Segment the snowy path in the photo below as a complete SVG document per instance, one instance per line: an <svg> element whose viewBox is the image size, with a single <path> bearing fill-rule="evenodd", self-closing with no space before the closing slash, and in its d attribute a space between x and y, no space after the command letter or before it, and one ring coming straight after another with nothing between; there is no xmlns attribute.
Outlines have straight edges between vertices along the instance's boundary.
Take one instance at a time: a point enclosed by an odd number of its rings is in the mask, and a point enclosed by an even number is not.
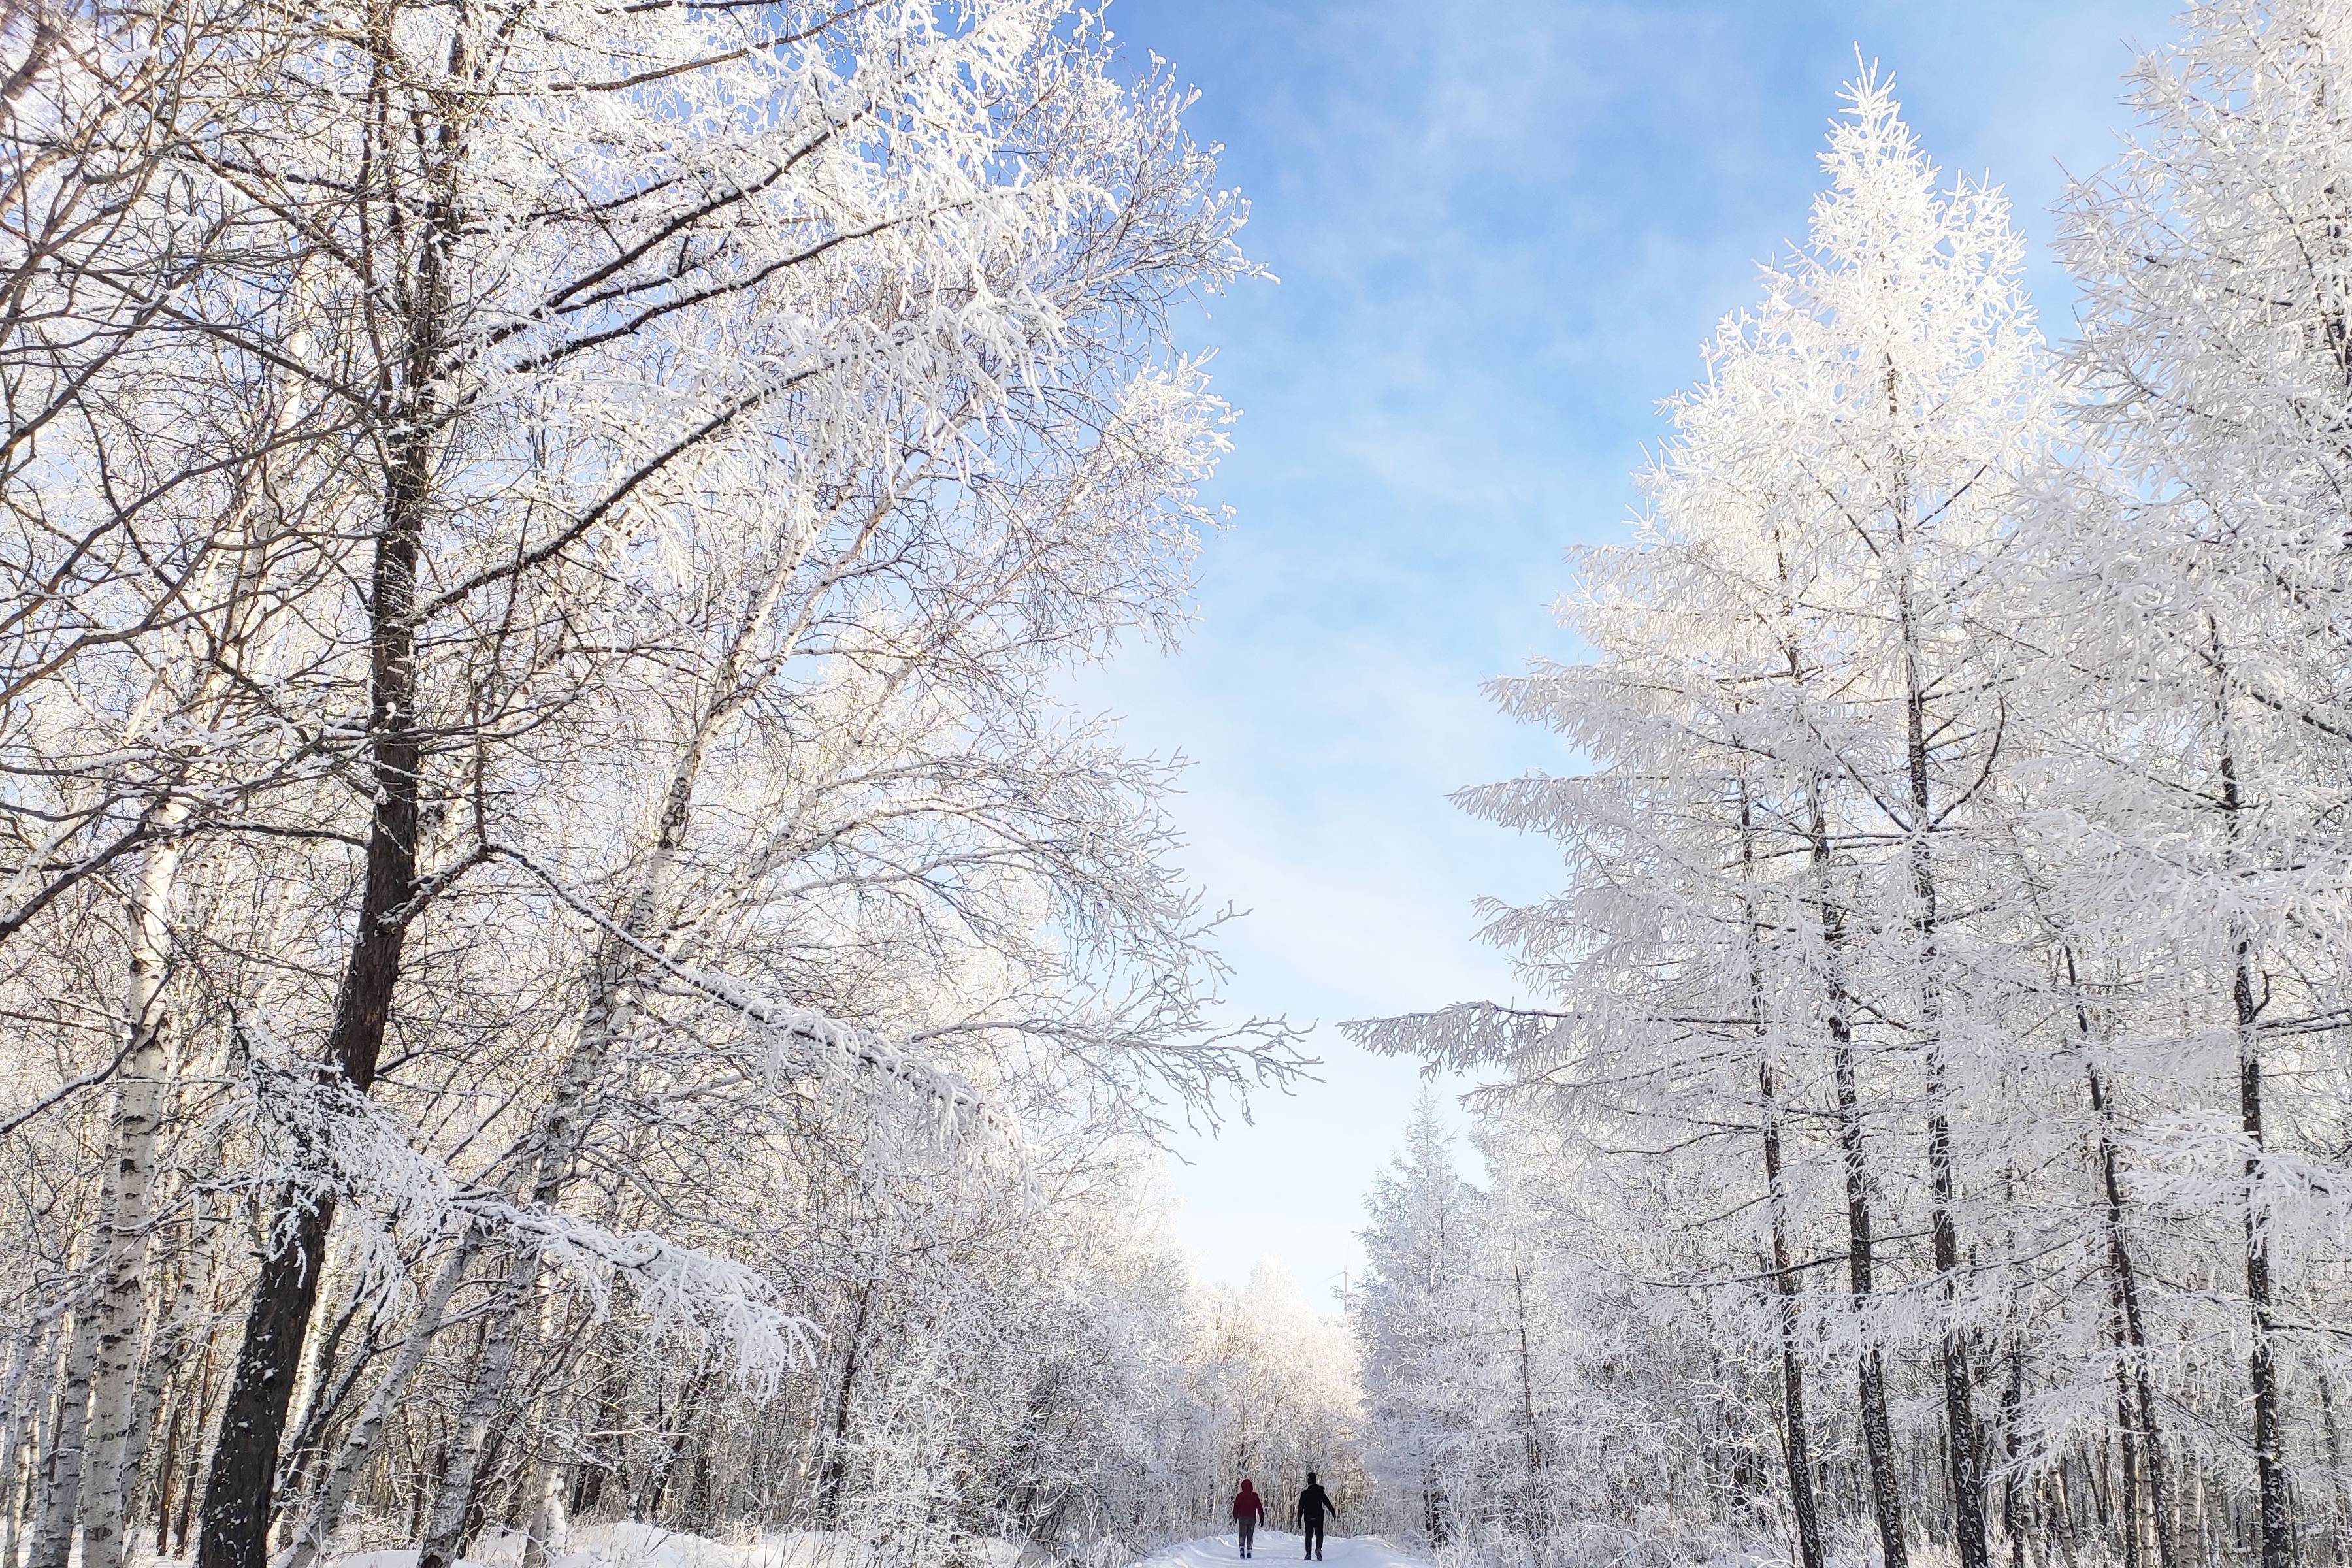
<svg viewBox="0 0 2352 1568"><path fill-rule="evenodd" d="M1328 1539L1323 1555L1326 1563L1348 1563L1351 1568L1429 1568L1430 1559L1423 1554L1394 1544L1381 1537L1346 1537L1334 1534ZM1202 1538L1170 1546L1144 1560L1137 1568L1230 1568L1239 1561L1236 1535L1229 1534ZM1298 1534L1260 1528L1255 1536L1253 1561L1271 1565L1301 1561L1302 1539Z"/></svg>

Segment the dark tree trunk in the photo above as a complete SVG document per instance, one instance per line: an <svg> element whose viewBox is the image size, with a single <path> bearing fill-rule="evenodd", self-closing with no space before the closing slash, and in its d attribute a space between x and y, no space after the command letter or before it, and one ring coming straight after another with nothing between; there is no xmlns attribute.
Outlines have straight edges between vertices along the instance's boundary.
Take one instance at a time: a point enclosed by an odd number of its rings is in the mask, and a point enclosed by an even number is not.
<svg viewBox="0 0 2352 1568"><path fill-rule="evenodd" d="M416 895L421 745L417 730L415 595L430 479L430 432L412 423L391 486L375 548L371 593L371 773L375 794L357 923L323 1052L322 1071L364 1094L373 1084L390 1021L405 938ZM288 1194L269 1229L280 1241L264 1262L251 1303L203 1504L197 1568L266 1568L275 1478L292 1385L318 1289L319 1268L336 1207L331 1194L315 1194L293 1213L290 1237L278 1229L302 1194ZM438 355L421 344L417 370L428 370Z"/></svg>
<svg viewBox="0 0 2352 1568"><path fill-rule="evenodd" d="M2018 1466L2022 1447L2019 1435L2023 1393L2023 1353L2021 1339L2012 1339L2009 1357L2010 1366L2001 1401L2003 1442L2008 1466L2002 1487L2002 1529L2009 1546L2011 1568L2029 1568L2029 1534L2023 1516L2031 1510L2031 1501L2023 1494Z"/></svg>
<svg viewBox="0 0 2352 1568"><path fill-rule="evenodd" d="M1861 1112L1857 1062L1840 957L1843 937L1843 916L1828 886L1830 851L1825 816L1816 793L1811 807L1811 852L1819 879L1826 975L1827 1028L1832 1039L1838 1131L1848 1222L1849 1292L1858 1313L1867 1309L1874 1292L1874 1238ZM1885 1568L1904 1568L1907 1557L1881 1352L1865 1332L1857 1364L1859 1411L1873 1510L1881 1541Z"/></svg>
<svg viewBox="0 0 2352 1568"><path fill-rule="evenodd" d="M1897 575L1896 610L1906 664L1906 751L1911 818L1906 848L1915 904L1914 931L1919 945L1919 1026L1927 1054L1927 1149L1932 1202L1930 1221L1934 1261L1947 1307L1957 1307L1962 1251L1955 1213L1957 1182L1948 1118L1947 1068L1941 1029L1938 908L1929 837L1934 823L1925 708L1925 676L1918 660L1918 633L1906 565ZM1966 1336L1956 1322L1946 1325L1940 1353L1955 1541L1961 1568L1990 1568L1984 1514L1984 1488ZM1908 547L1907 497L1897 497L1897 542ZM1895 402L1894 371L1887 372L1890 405Z"/></svg>
<svg viewBox="0 0 2352 1568"><path fill-rule="evenodd" d="M845 1350L845 1363L835 1397L830 1442L822 1482L820 1516L826 1531L839 1530L845 1501L848 1456L847 1439L863 1335L866 1324L872 1286L861 1286L856 1294L855 1314Z"/></svg>
<svg viewBox="0 0 2352 1568"><path fill-rule="evenodd" d="M1855 1046L1851 1025L1852 1002L1846 991L1842 961L1844 934L1842 911L1830 884L1832 850L1817 780L1808 784L1810 852L1817 881L1825 968L1826 1027L1832 1042L1837 1126L1848 1221L1849 1291L1858 1315L1867 1310L1874 1292L1874 1241ZM1858 1402L1872 1508L1882 1546L1883 1568L1906 1568L1907 1554L1881 1351L1865 1331L1857 1361ZM1787 651L1792 679L1801 677L1801 664L1793 647Z"/></svg>
<svg viewBox="0 0 2352 1568"><path fill-rule="evenodd" d="M1769 1063L1760 1066L1760 1088L1766 1112L1763 1149L1770 1216L1771 1245L1780 1352L1784 1416L1784 1458L1788 1476L1792 1520L1797 1532L1800 1568L1822 1568L1825 1562L1817 1507L1812 1487L1810 1433L1805 1407L1804 1374L1799 1350L1799 1283L1795 1275L1789 1239L1782 1168L1781 1131Z"/></svg>
<svg viewBox="0 0 2352 1568"><path fill-rule="evenodd" d="M2118 1445L2121 1473L2121 1531L2124 1568L2141 1568L2143 1555L2138 1466L2138 1445L2135 1432L2132 1393L2126 1368L2120 1354L2116 1373ZM2119 1300L2113 1313L2115 1335L2119 1353L2125 1351L2126 1336Z"/></svg>
<svg viewBox="0 0 2352 1568"><path fill-rule="evenodd" d="M2252 1332L2250 1376L2258 1492L2261 1568L2293 1568L2293 1533L2274 1357L2274 1302L2269 1225L2261 1193L2264 1144L2262 1063L2252 938L2241 927L2234 939L2232 1000L2236 1028L2242 1128L2249 1146L2242 1172L2245 1184L2245 1277ZM2208 616L2221 747L2218 763L2221 805L2231 842L2238 837L2244 803L2229 721L2228 677L2219 624Z"/></svg>
<svg viewBox="0 0 2352 1568"><path fill-rule="evenodd" d="M1749 999L1758 1048L1762 1154L1766 1180L1777 1320L1780 1351L1783 1413L1783 1447L1792 1520L1798 1537L1799 1568L1822 1568L1825 1561L1812 1483L1810 1432L1805 1410L1803 1369L1799 1351L1799 1286L1792 1262L1782 1161L1782 1121L1772 1069L1759 914L1752 904L1743 910L1749 962ZM1752 874L1754 860L1752 805L1743 781L1741 805L1741 858L1743 880Z"/></svg>
<svg viewBox="0 0 2352 1568"><path fill-rule="evenodd" d="M2252 1332L2250 1371L2259 1500L2261 1568L2293 1568L2293 1540L2273 1347L2274 1307L2269 1226L2260 1195L2264 1133L2262 1104L2263 1073L2255 1031L2257 1013L2251 978L2250 942L2240 940L2233 990L2239 1026L2242 1126L2251 1146L2243 1167L2248 1196L2245 1217L2245 1274Z"/></svg>
<svg viewBox="0 0 2352 1568"><path fill-rule="evenodd" d="M2177 1568L2178 1542L2156 1398L2148 1368L2147 1346L2135 1267L2125 1234L2119 1154L2113 1137L2111 1112L2105 1087L2095 1063L2086 1068L2092 1105L2100 1121L2100 1153L2112 1289L2123 1357L2129 1371L2136 1405L2137 1431L2147 1478L2148 1503L2155 1528L2158 1568ZM2088 1037L2087 1013L2078 1005L2078 1021ZM2072 951L2067 952L2070 985L2075 978Z"/></svg>
<svg viewBox="0 0 2352 1568"><path fill-rule="evenodd" d="M1848 1223L1850 1294L1858 1311L1867 1310L1874 1293L1874 1249L1860 1104L1857 1062L1842 979L1833 972L1829 985L1838 1130L1843 1172ZM1873 1510L1881 1540L1885 1568L1904 1568L1907 1556L1881 1350L1865 1335L1856 1367L1860 1413Z"/></svg>

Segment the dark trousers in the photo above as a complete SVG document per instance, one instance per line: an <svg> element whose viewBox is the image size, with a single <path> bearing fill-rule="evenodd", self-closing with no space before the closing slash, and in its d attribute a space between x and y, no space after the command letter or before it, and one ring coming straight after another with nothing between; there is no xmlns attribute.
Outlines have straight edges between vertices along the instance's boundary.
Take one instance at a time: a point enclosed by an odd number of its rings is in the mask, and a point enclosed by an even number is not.
<svg viewBox="0 0 2352 1568"><path fill-rule="evenodd" d="M1319 1559L1323 1547L1325 1530L1323 1520L1319 1514L1307 1519L1303 1522L1305 1549L1307 1553Z"/></svg>
<svg viewBox="0 0 2352 1568"><path fill-rule="evenodd" d="M1252 1516L1240 1519L1237 1522L1240 1552L1244 1555L1252 1554L1255 1518Z"/></svg>

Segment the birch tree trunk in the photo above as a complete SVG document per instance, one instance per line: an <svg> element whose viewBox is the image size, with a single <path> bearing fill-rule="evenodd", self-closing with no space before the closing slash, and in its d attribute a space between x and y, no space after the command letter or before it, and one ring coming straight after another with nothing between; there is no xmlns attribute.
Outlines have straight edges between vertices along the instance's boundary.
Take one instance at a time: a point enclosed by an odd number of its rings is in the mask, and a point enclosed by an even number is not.
<svg viewBox="0 0 2352 1568"><path fill-rule="evenodd" d="M66 1364L59 1390L56 1422L47 1453L47 1468L26 1568L68 1568L89 1437L89 1415L90 1393L99 1359L100 1302L85 1298L74 1309ZM117 1167L109 1167L103 1180L100 1229L94 1240L101 1255L107 1240L104 1217L115 1210L118 1187ZM102 1289L102 1280L93 1279L89 1289Z"/></svg>
<svg viewBox="0 0 2352 1568"><path fill-rule="evenodd" d="M370 1462L374 1458L392 1412L402 1401L447 1315L448 1307L481 1243L478 1233L469 1228L460 1238L420 1300L415 1316L394 1357L348 1431L296 1529L287 1568L310 1568L320 1558Z"/></svg>
<svg viewBox="0 0 2352 1568"><path fill-rule="evenodd" d="M69 1340L67 1324L54 1319L44 1328L32 1364L44 1371L34 1385L37 1393L27 1400L27 1436L23 1458L24 1473L20 1489L16 1474L11 1471L5 1509L0 1509L0 1563L15 1563L17 1560L20 1522L32 1522L41 1491L42 1463L54 1443L57 1404L50 1384L61 1352L60 1342Z"/></svg>
<svg viewBox="0 0 2352 1568"><path fill-rule="evenodd" d="M121 1506L125 1541L132 1526L134 1492L148 1445L160 1423L167 1384L179 1363L209 1328L208 1320L221 1226L208 1220L199 1205L191 1216L192 1236L174 1285L169 1311L163 1313L142 1363L131 1399L128 1436L121 1458ZM158 1474L159 1520L168 1520L173 1461L178 1457L169 1450ZM163 1544L158 1543L158 1555L167 1554Z"/></svg>
<svg viewBox="0 0 2352 1568"><path fill-rule="evenodd" d="M188 816L184 802L168 795L147 813L156 837L145 855L127 916L132 942L126 1010L131 1036L113 1110L110 1140L116 1199L102 1235L101 1293L97 1303L86 1503L82 1510L82 1568L119 1568L129 1531L126 1464L139 1379L141 1331L145 1319L144 1258L157 1176L155 1156L168 1086L167 1010L162 998L171 952L170 908L184 841L176 831Z"/></svg>

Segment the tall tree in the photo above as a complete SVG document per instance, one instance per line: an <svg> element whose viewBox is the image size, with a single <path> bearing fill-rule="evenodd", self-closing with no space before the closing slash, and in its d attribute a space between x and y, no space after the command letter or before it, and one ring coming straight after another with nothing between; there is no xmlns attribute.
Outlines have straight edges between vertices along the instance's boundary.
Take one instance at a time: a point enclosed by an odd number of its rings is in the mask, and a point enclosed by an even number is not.
<svg viewBox="0 0 2352 1568"><path fill-rule="evenodd" d="M2344 956L2331 909L2352 873L2334 788L2352 741L2342 608L2352 587L2341 497L2352 471L2352 337L2347 331L2352 144L2342 131L2352 18L2339 5L2293 0L2235 0L2194 7L2179 44L2143 58L2130 81L2137 129L2116 164L2072 195L2066 251L2085 292L2083 341L2072 354L2085 435L2113 468L2087 473L2097 499L2058 512L2066 554L2106 613L2079 621L2074 663L2103 671L2140 722L2130 752L2085 772L2099 785L2082 808L2105 836L2106 908L2129 909L2143 942L2179 943L2191 956L2195 991L2181 999L2195 1046L2221 1037L2234 1130L2234 1194L2262 1563L2283 1568L2295 1553L2282 1309L2296 1210L2277 1170L2303 1118L2279 1103L2340 1016Z"/></svg>

